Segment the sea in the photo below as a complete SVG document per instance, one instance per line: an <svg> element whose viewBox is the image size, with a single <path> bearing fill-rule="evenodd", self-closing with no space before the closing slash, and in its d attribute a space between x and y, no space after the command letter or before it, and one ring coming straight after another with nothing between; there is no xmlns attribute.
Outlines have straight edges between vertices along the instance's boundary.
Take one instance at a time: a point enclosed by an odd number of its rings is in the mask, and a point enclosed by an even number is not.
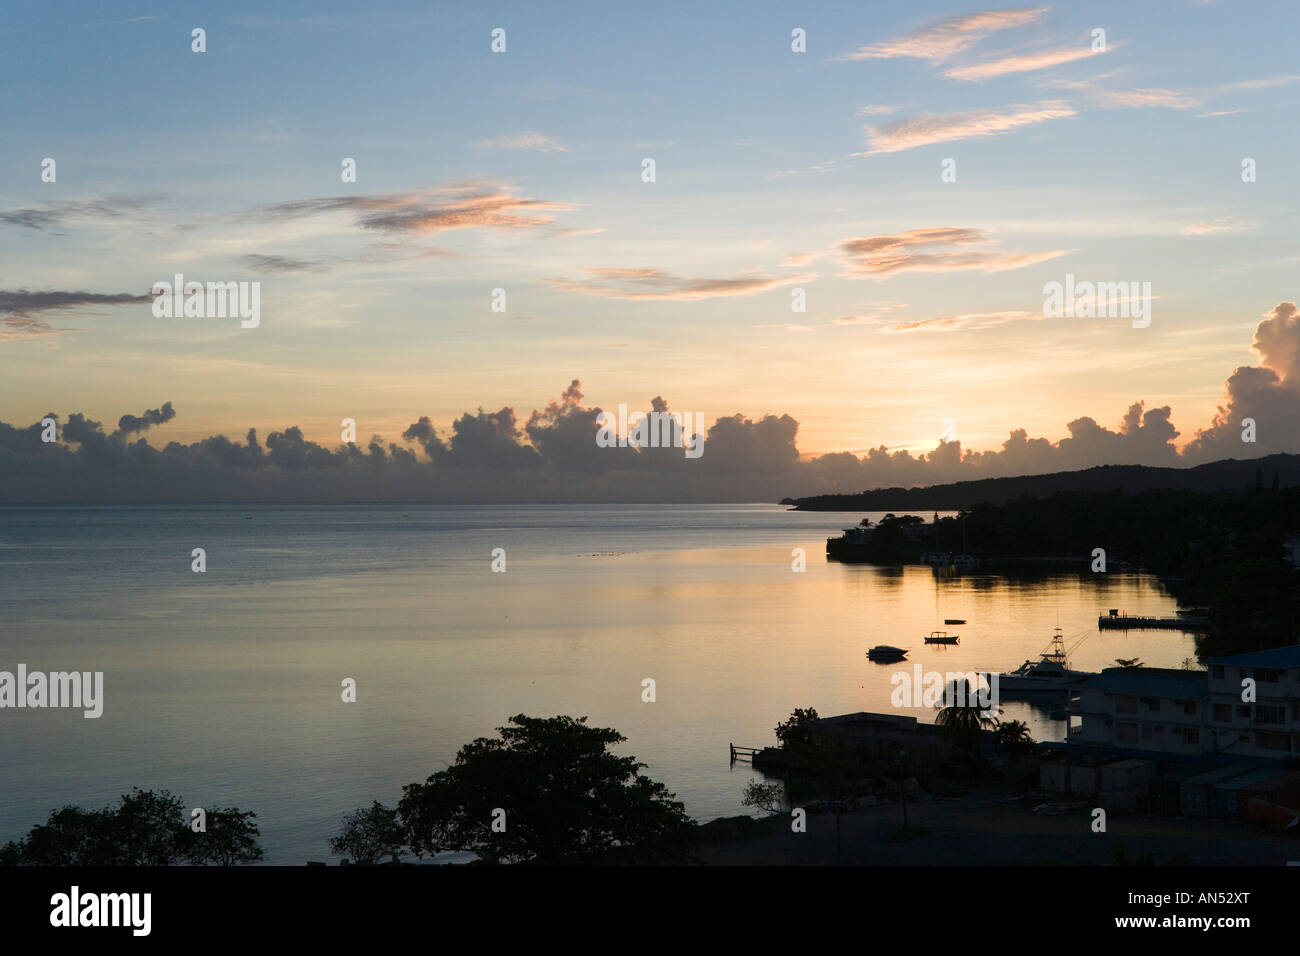
<svg viewBox="0 0 1300 956"><path fill-rule="evenodd" d="M827 562L825 539L873 514L798 512L778 505L214 505L0 506L0 671L103 671L103 716L62 709L0 709L0 842L18 838L64 804L101 808L134 788L172 791L190 807L236 807L256 812L266 864L335 861L327 845L345 813L376 800L393 806L403 789L452 764L459 748L519 715L581 717L626 736L617 753L634 756L700 821L752 811L741 804L753 768L730 760L729 746L758 747L775 743L774 728L796 708L814 708L822 717L868 710L934 720L934 708L891 706L891 674L914 665L947 672L1011 669L1044 651L1059 626L1075 668L1096 671L1123 657L1162 667L1190 666L1195 656L1193 637L1177 631L1097 631L1097 616L1114 607L1135 615L1171 616L1177 605L1156 578L1142 573L1046 574L1027 579L980 571L944 576L922 566L890 568ZM1063 739L1067 726L1049 706L1002 700L1003 719L1024 720L1036 740ZM865 651L880 643L909 649L904 665L873 664ZM959 633L957 646L922 644L933 629ZM346 680L355 681L355 701L344 701Z"/></svg>

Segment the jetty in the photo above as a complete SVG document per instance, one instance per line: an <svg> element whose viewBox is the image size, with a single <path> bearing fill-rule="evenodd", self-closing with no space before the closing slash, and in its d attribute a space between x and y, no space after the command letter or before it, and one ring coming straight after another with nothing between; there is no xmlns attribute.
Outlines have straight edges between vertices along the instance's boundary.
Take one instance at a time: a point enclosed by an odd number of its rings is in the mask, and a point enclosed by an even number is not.
<svg viewBox="0 0 1300 956"><path fill-rule="evenodd" d="M1117 609L1110 609L1108 614L1100 615L1098 619L1098 630L1116 629L1122 630L1167 629L1186 631L1202 631L1210 629L1211 623L1207 618L1191 615L1182 615L1175 617L1132 616L1120 613Z"/></svg>

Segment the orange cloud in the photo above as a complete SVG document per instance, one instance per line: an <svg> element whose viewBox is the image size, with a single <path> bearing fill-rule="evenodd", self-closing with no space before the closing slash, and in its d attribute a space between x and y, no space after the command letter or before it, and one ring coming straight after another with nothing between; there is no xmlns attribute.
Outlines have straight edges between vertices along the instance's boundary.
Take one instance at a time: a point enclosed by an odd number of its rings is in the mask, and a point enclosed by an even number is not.
<svg viewBox="0 0 1300 956"><path fill-rule="evenodd" d="M1047 11L1048 7L1033 7L983 11L952 17L900 38L862 47L858 51L836 58L840 60L857 61L871 59L916 58L934 62L942 62L966 50L985 37L998 31L1022 26L1035 22Z"/></svg>
<svg viewBox="0 0 1300 956"><path fill-rule="evenodd" d="M979 110L947 115L922 115L903 119L879 126L866 126L863 131L871 149L852 155L865 156L895 152L932 144L1000 134L1024 126L1076 115L1076 110L1061 101L1045 101L1035 104L1012 107L1009 111Z"/></svg>
<svg viewBox="0 0 1300 956"><path fill-rule="evenodd" d="M695 301L708 298L755 295L778 287L816 279L816 275L808 274L777 278L759 276L724 279L711 278L699 279L680 278L658 269L646 268L601 268L582 270L590 275L599 276L598 280L580 281L563 278L552 278L544 281L556 288L610 299Z"/></svg>

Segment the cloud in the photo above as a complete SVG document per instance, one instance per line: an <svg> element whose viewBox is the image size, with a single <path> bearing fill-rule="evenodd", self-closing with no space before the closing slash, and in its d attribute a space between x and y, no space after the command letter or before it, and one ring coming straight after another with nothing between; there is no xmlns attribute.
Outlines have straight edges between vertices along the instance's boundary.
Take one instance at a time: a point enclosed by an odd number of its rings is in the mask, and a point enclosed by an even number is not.
<svg viewBox="0 0 1300 956"><path fill-rule="evenodd" d="M835 59L854 61L869 59L914 58L923 59L933 63L943 62L968 49L980 40L996 32L1035 23L1047 11L1048 7L1033 7L983 11L951 17L897 39L862 47L855 52Z"/></svg>
<svg viewBox="0 0 1300 956"><path fill-rule="evenodd" d="M152 302L150 294L132 295L127 293L109 294L58 291L36 292L20 289L16 290L0 290L0 341L58 335L79 330L55 328L44 317L45 313L61 314L93 306L108 306Z"/></svg>
<svg viewBox="0 0 1300 956"><path fill-rule="evenodd" d="M361 228L392 234L428 235L448 230L486 228L509 230L523 230L551 224L555 219L547 213L574 209L570 204L514 196L506 186L467 184L433 192L401 195L368 195L319 198L287 202L272 207L266 212L273 217L285 219L339 212L354 213Z"/></svg>
<svg viewBox="0 0 1300 956"><path fill-rule="evenodd" d="M122 436L142 432L155 425L163 424L174 418L176 414L171 402L164 403L159 409L146 410L141 416L135 416L128 414L122 416L118 423L117 435Z"/></svg>
<svg viewBox="0 0 1300 956"><path fill-rule="evenodd" d="M78 221L104 219L117 220L129 213L156 202L160 197L156 195L133 197L116 197L100 199L69 201L47 204L39 206L0 211L0 224L12 225L39 231L46 231Z"/></svg>
<svg viewBox="0 0 1300 956"><path fill-rule="evenodd" d="M244 265L256 271L276 273L283 273L301 271L319 271L325 267L323 263L317 260L305 260L276 255L268 255L250 254L240 258Z"/></svg>
<svg viewBox="0 0 1300 956"><path fill-rule="evenodd" d="M1220 406L1211 426L1199 430L1184 452L1190 459L1203 460L1226 457L1255 457L1275 452L1295 452L1300 445L1300 311L1293 302L1285 301L1266 313L1257 327L1252 347L1260 355L1260 365L1238 367L1225 382L1225 404ZM1254 444L1243 441L1246 418L1255 422Z"/></svg>
<svg viewBox="0 0 1300 956"><path fill-rule="evenodd" d="M1248 231L1257 227L1258 223L1234 221L1231 217L1223 217L1212 221L1190 224L1184 227L1182 231L1185 235L1197 236Z"/></svg>
<svg viewBox="0 0 1300 956"><path fill-rule="evenodd" d="M709 298L756 295L781 286L816 280L816 275L805 274L783 277L745 276L737 278L713 278L693 279L681 278L656 268L597 268L582 271L597 278L583 281L564 278L551 278L544 281L556 288L611 299L696 301Z"/></svg>
<svg viewBox="0 0 1300 956"><path fill-rule="evenodd" d="M863 132L870 149L852 155L865 156L896 152L932 144L997 135L1025 126L1077 115L1074 109L1062 101L1042 101L1035 104L1014 106L1002 111L992 110L977 110L947 115L921 115L902 119L879 126L865 126Z"/></svg>
<svg viewBox="0 0 1300 956"><path fill-rule="evenodd" d="M1143 88L1124 90L1106 89L1091 81L1077 81L1054 84L1059 88L1085 93L1093 105L1103 108L1149 108L1193 109L1201 105L1201 94L1188 90L1177 90L1158 88Z"/></svg>
<svg viewBox="0 0 1300 956"><path fill-rule="evenodd" d="M1014 73L1041 70L1091 57L1095 52L1087 45L1074 45L1027 54L1009 55L968 65L951 67L943 71L943 75L950 78L971 81L978 81Z"/></svg>
<svg viewBox="0 0 1300 956"><path fill-rule="evenodd" d="M922 331L938 332L943 331L959 331L981 329L1016 321L1044 319L1041 309L1037 312L1025 311L1004 311L985 313L968 313L893 324L884 330L891 333Z"/></svg>
<svg viewBox="0 0 1300 956"><path fill-rule="evenodd" d="M973 250L954 252L916 252L918 248L947 245L966 246L990 243L991 239L981 230L956 227L936 227L911 230L899 233L844 240L839 244L848 268L843 275L852 278L886 278L902 271L946 272L951 271L979 271L990 273L1018 269L1065 255L1067 250L1055 250L1032 253L1012 253L996 250Z"/></svg>
<svg viewBox="0 0 1300 956"><path fill-rule="evenodd" d="M567 152L568 148L559 142L539 132L527 131L475 143L476 147L516 150L528 150L542 152Z"/></svg>

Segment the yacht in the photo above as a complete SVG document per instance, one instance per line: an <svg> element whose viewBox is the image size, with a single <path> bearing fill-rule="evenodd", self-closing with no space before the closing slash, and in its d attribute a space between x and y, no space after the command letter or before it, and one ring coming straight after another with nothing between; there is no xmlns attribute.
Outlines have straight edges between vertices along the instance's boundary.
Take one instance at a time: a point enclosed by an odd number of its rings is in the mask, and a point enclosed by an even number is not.
<svg viewBox="0 0 1300 956"><path fill-rule="evenodd" d="M1041 652L1039 661L1026 661L1014 671L996 674L990 672L982 675L991 685L997 687L999 692L1017 693L1043 691L1062 691L1079 682L1095 675L1090 673L1070 669L1060 628L1058 627L1046 651Z"/></svg>

